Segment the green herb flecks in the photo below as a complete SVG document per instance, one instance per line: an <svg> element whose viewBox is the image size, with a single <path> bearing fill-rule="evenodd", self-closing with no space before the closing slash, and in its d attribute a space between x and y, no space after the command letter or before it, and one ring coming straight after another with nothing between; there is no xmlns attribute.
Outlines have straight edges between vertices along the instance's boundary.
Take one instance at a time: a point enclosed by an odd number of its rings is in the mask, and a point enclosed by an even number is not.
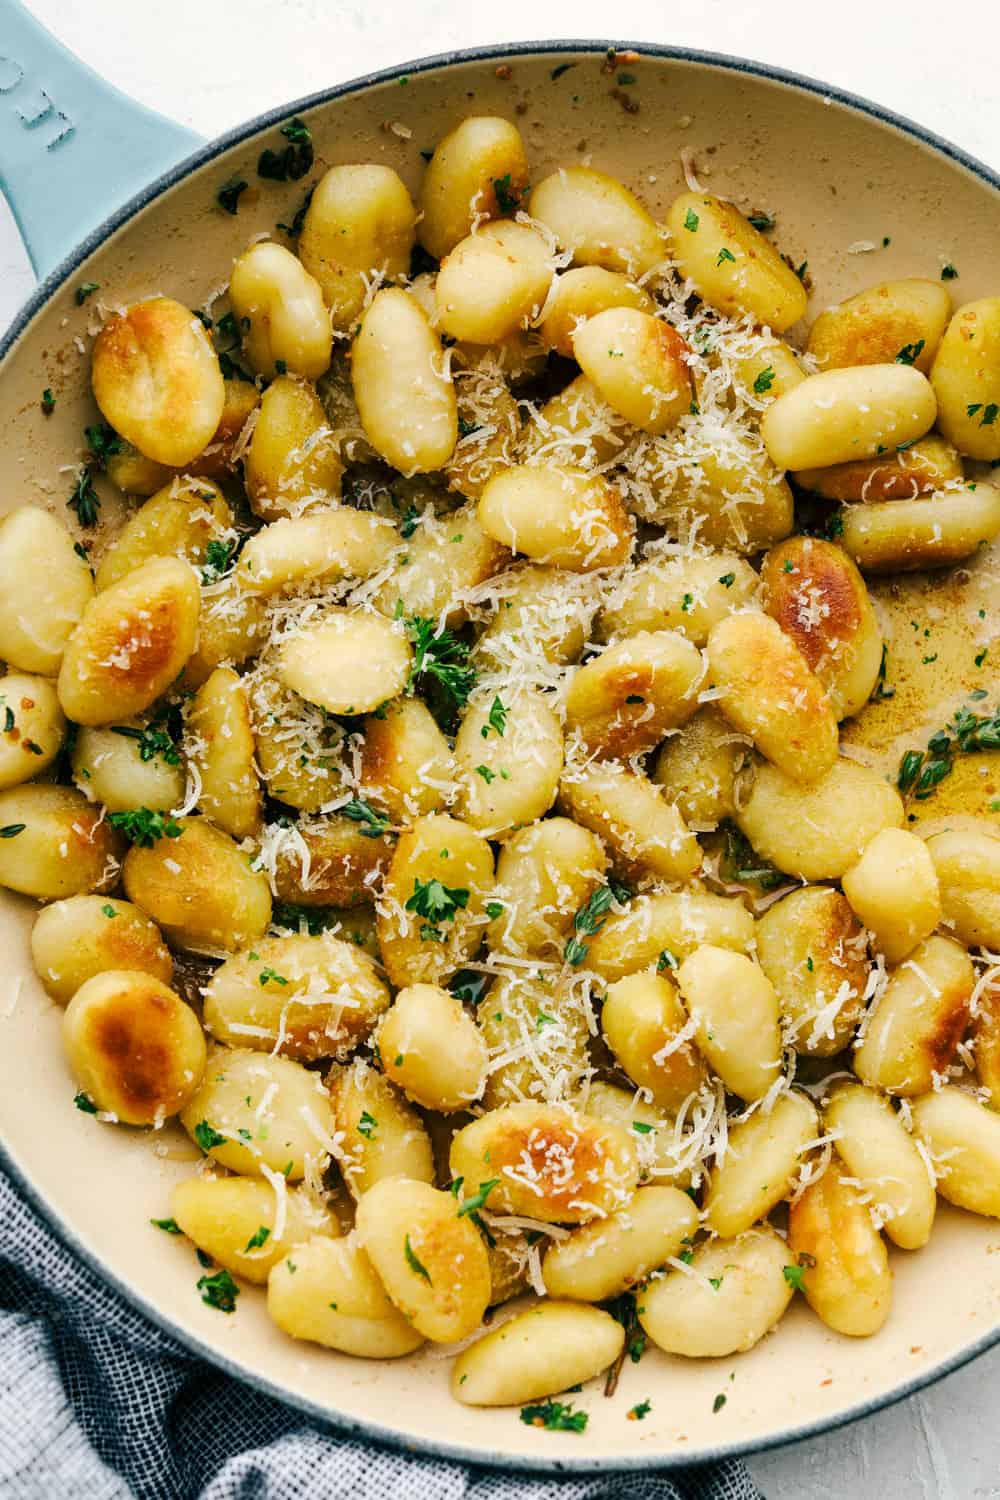
<svg viewBox="0 0 1000 1500"><path fill-rule="evenodd" d="M214 1129L207 1121L203 1120L196 1124L193 1131L193 1136L200 1149L207 1154L213 1148L226 1144L227 1137Z"/></svg>
<svg viewBox="0 0 1000 1500"><path fill-rule="evenodd" d="M92 528L96 524L101 503L93 485L89 467L81 466L66 506L75 512L80 525L86 528Z"/></svg>
<svg viewBox="0 0 1000 1500"><path fill-rule="evenodd" d="M549 1400L542 1403L525 1406L520 1413L520 1420L525 1424L551 1431L560 1431L580 1433L585 1431L589 1415L583 1411L574 1411L572 1405L553 1400Z"/></svg>
<svg viewBox="0 0 1000 1500"><path fill-rule="evenodd" d="M575 968L583 963L589 952L589 945L581 941L581 936L595 936L603 926L614 899L614 894L609 886L602 886L593 892L590 898L576 913L573 920L574 931L564 947L564 960Z"/></svg>
<svg viewBox="0 0 1000 1500"><path fill-rule="evenodd" d="M359 832L365 837L373 839L383 837L390 828L389 820L378 813L364 799L352 799L339 808L340 813L351 821L360 825Z"/></svg>
<svg viewBox="0 0 1000 1500"><path fill-rule="evenodd" d="M241 178L231 178L219 188L216 194L216 199L219 205L229 214L235 216L238 211L239 199L241 195L248 187L248 182Z"/></svg>
<svg viewBox="0 0 1000 1500"><path fill-rule="evenodd" d="M236 1300L240 1294L240 1289L228 1270L223 1269L198 1279L197 1288L202 1293L202 1300L207 1306L228 1314L235 1312Z"/></svg>
<svg viewBox="0 0 1000 1500"><path fill-rule="evenodd" d="M428 1285L433 1285L430 1274L417 1256L412 1247L408 1233L404 1240L404 1252L407 1263L413 1271L427 1281Z"/></svg>
<svg viewBox="0 0 1000 1500"><path fill-rule="evenodd" d="M315 157L309 129L300 118L295 117L281 128L281 133L289 143L280 152L267 147L258 158L257 169L258 175L269 180L282 181L297 181L311 169Z"/></svg>
<svg viewBox="0 0 1000 1500"><path fill-rule="evenodd" d="M413 892L405 904L405 910L413 912L423 920L420 930L421 941L444 941L444 936L440 923L453 922L457 911L467 907L470 893L467 888L449 888L435 877L425 882L415 877Z"/></svg>
<svg viewBox="0 0 1000 1500"><path fill-rule="evenodd" d="M162 811L142 807L135 809L108 814L108 824L120 830L130 843L142 848L152 848L158 839L165 837L173 839L181 836L183 829L170 814Z"/></svg>

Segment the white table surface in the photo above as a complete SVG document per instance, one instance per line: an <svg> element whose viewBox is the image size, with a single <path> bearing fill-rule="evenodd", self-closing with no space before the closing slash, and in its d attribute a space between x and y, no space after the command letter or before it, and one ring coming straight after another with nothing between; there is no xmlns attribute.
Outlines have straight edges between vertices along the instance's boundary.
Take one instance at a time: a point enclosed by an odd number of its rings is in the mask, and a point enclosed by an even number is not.
<svg viewBox="0 0 1000 1500"><path fill-rule="evenodd" d="M209 137L258 112L367 71L435 52L482 43L560 37L608 37L609 21L616 25L615 41L654 41L742 55L805 73L864 95L917 120L996 167L1000 165L1000 119L994 62L1000 29L996 8L973 0L952 17L938 0L838 0L831 6L781 0L618 0L611 11L593 0L504 0L504 4L448 0L209 0L28 0L30 8L61 40L123 90ZM977 1500L1000 1500L1000 1433L996 1421L1000 1360L999 1349L916 1397L831 1435L756 1457L749 1465L769 1500ZM0 326L4 326L32 285L32 276L12 220L0 198Z"/></svg>

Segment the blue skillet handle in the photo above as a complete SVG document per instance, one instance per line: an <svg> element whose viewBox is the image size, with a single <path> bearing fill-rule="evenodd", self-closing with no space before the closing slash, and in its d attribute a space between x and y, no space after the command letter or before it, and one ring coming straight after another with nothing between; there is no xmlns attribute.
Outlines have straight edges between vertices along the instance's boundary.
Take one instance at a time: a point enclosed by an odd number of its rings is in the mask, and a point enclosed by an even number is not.
<svg viewBox="0 0 1000 1500"><path fill-rule="evenodd" d="M198 136L123 95L67 50L16 0L0 0L0 186L12 209L37 276L42 280L111 212L202 144Z"/></svg>

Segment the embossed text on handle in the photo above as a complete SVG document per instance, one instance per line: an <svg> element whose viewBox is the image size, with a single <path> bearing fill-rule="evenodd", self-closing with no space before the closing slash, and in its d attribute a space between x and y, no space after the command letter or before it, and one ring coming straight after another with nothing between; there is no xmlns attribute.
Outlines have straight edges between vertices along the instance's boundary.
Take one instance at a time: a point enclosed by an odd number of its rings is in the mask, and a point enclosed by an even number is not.
<svg viewBox="0 0 1000 1500"><path fill-rule="evenodd" d="M26 78L24 67L13 58L0 55L0 101L11 99L10 108L24 130L34 131L43 126L55 127L54 132L40 130L39 138L45 140L45 150L52 151L73 135L76 129L74 122L54 103L46 91Z"/></svg>

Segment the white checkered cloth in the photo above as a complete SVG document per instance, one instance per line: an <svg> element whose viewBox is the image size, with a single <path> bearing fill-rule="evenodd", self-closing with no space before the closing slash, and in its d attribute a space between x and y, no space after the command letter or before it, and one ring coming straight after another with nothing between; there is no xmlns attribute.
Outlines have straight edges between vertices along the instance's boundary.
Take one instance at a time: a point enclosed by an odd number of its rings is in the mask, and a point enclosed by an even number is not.
<svg viewBox="0 0 1000 1500"><path fill-rule="evenodd" d="M0 1173L0 1349L0 1497L9 1500L751 1500L763 1500L743 1466L733 1461L653 1475L576 1476L504 1474L447 1460L416 1457L342 1437L199 1360L128 1305L69 1253Z"/></svg>

